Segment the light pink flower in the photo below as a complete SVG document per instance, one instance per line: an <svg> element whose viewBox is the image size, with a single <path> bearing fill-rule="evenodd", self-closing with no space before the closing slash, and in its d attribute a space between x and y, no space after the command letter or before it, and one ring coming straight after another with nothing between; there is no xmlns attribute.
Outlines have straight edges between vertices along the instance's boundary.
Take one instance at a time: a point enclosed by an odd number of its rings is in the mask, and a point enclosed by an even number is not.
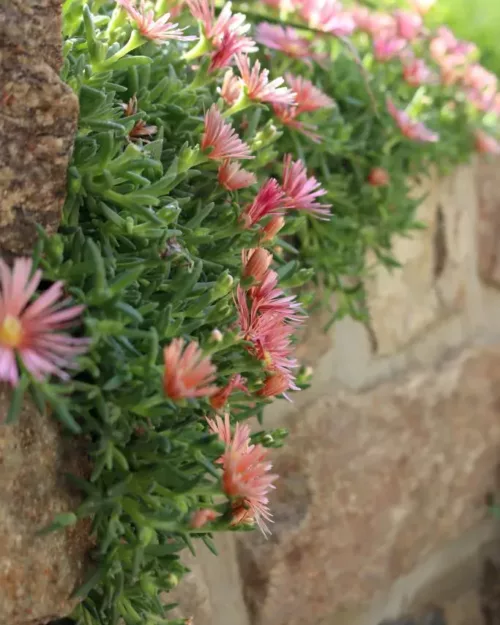
<svg viewBox="0 0 500 625"><path fill-rule="evenodd" d="M387 186L390 182L390 176L386 169L379 167L373 167L368 176L367 180L370 185L376 187L380 187Z"/></svg>
<svg viewBox="0 0 500 625"><path fill-rule="evenodd" d="M205 116L205 128L201 142L201 149L205 151L211 148L208 158L215 160L238 159L249 159L253 158L248 145L240 139L230 123L225 122L216 105L214 103Z"/></svg>
<svg viewBox="0 0 500 625"><path fill-rule="evenodd" d="M465 86L471 89L492 94L496 93L498 81L497 77L491 72L478 63L465 66L463 77L463 82Z"/></svg>
<svg viewBox="0 0 500 625"><path fill-rule="evenodd" d="M142 36L156 43L162 43L170 39L184 41L192 41L197 37L184 35L184 29L180 28L178 24L170 22L170 14L167 13L155 20L155 13L153 9L147 9L145 0L141 0L139 8L137 8L135 0L116 0L124 8Z"/></svg>
<svg viewBox="0 0 500 625"><path fill-rule="evenodd" d="M263 218L270 215L281 215L284 211L284 192L280 185L274 178L270 178L259 190L253 202L244 209L241 218L246 228L249 228L260 221Z"/></svg>
<svg viewBox="0 0 500 625"><path fill-rule="evenodd" d="M381 62L385 62L399 56L405 48L407 44L406 40L399 38L375 38L373 42L374 56L377 61Z"/></svg>
<svg viewBox="0 0 500 625"><path fill-rule="evenodd" d="M242 251L242 267L243 265L242 276L245 278L253 278L256 283L261 283L265 276L271 264L273 257L270 252L263 248L255 248L253 249L247 249Z"/></svg>
<svg viewBox="0 0 500 625"><path fill-rule="evenodd" d="M214 420L207 419L210 430L217 435L226 447L224 454L219 460L223 470L222 482L224 491L233 503L233 510L237 513L234 522L245 522L254 521L265 535L270 533L267 524L273 520L268 505L268 494L278 476L271 474L272 464L267 460L268 450L260 445L252 445L250 439L250 431L248 427L237 422L233 436L228 414L223 421L218 415ZM242 510L247 510L247 515L242 514Z"/></svg>
<svg viewBox="0 0 500 625"><path fill-rule="evenodd" d="M373 38L388 39L397 38L397 28L395 19L391 14L380 12L372 12L370 15L370 19L366 26L366 30Z"/></svg>
<svg viewBox="0 0 500 625"><path fill-rule="evenodd" d="M314 86L312 82L300 76L294 76L293 74L287 73L285 77L287 83L291 89L295 93L296 103L296 115L306 112L312 112L324 108L330 108L334 106L335 102L318 88Z"/></svg>
<svg viewBox="0 0 500 625"><path fill-rule="evenodd" d="M216 410L221 410L226 404L232 392L237 389L248 393L248 389L245 383L245 379L239 374L235 374L230 379L227 385L219 389L210 399L211 406Z"/></svg>
<svg viewBox="0 0 500 625"><path fill-rule="evenodd" d="M407 11L398 10L393 13L396 20L396 24L398 36L403 39L410 42L419 37L422 31L423 23L421 15Z"/></svg>
<svg viewBox="0 0 500 625"><path fill-rule="evenodd" d="M341 3L337 0L302 0L300 7L300 12L310 26L331 34L342 37L351 35L357 26L352 16L348 11L344 11Z"/></svg>
<svg viewBox="0 0 500 625"><path fill-rule="evenodd" d="M261 66L260 61L256 60L252 68L250 66L248 56L244 55L236 55L236 62L246 89L246 93L249 99L258 102L265 102L283 104L294 104L295 100L295 94L286 87L281 86L285 82L282 77L269 81L269 72L267 69L261 70Z"/></svg>
<svg viewBox="0 0 500 625"><path fill-rule="evenodd" d="M403 75L404 79L410 86L415 87L425 84L429 84L435 81L436 78L423 59L410 59L403 63Z"/></svg>
<svg viewBox="0 0 500 625"><path fill-rule="evenodd" d="M185 341L181 338L175 338L164 350L164 360L165 364L164 375L164 393L173 400L215 395L219 388L211 383L215 380L216 368L211 362L210 358L204 356L196 341L191 341L185 348Z"/></svg>
<svg viewBox="0 0 500 625"><path fill-rule="evenodd" d="M253 40L234 32L228 31L222 37L216 50L213 52L209 69L210 72L226 67L233 62L233 58L240 54L247 54L256 51Z"/></svg>
<svg viewBox="0 0 500 625"><path fill-rule="evenodd" d="M430 43L430 52L433 59L439 63L448 55L454 55L460 58L463 64L474 55L477 53L477 46L470 42L458 40L454 35L451 30L446 27L440 27Z"/></svg>
<svg viewBox="0 0 500 625"><path fill-rule="evenodd" d="M308 178L305 164L299 160L295 162L292 161L292 154L287 154L284 159L284 165L282 187L285 194L285 204L286 208L297 210L302 210L327 218L330 216L330 211L331 205L318 203L316 199L326 194L326 190L322 189L320 184L315 177Z"/></svg>
<svg viewBox="0 0 500 625"><path fill-rule="evenodd" d="M228 69L224 76L223 83L220 89L220 95L230 107L239 99L242 91L241 83L238 77L234 75L232 69Z"/></svg>
<svg viewBox="0 0 500 625"><path fill-rule="evenodd" d="M356 28L364 32L371 32L371 10L364 6L354 6L350 12L352 18L356 24Z"/></svg>
<svg viewBox="0 0 500 625"><path fill-rule="evenodd" d="M282 124L297 131L311 139L314 143L319 143L321 140L320 136L314 132L317 128L317 126L303 122L297 119L298 116L297 107L278 104L273 104L273 109L276 116Z"/></svg>
<svg viewBox="0 0 500 625"><path fill-rule="evenodd" d="M63 370L74 368L76 357L86 352L90 341L80 338L74 338L60 331L77 322L84 308L80 306L67 307L68 300L61 300L63 293L63 282L56 282L34 301L29 303L43 277L40 270L35 271L31 278L32 268L32 260L28 258L17 258L12 269L0 258L0 380L8 382L14 386L19 382L19 374L16 356L21 360L28 371L37 379L43 379L49 375L54 375L62 379L69 379L68 374Z"/></svg>
<svg viewBox="0 0 500 625"><path fill-rule="evenodd" d="M493 137L489 135L483 131L478 129L474 132L475 142L475 146L478 153L500 154L500 143Z"/></svg>
<svg viewBox="0 0 500 625"><path fill-rule="evenodd" d="M278 233L279 233L286 223L284 217L280 215L274 215L268 222L265 226L261 228L261 242L267 242L273 240Z"/></svg>
<svg viewBox="0 0 500 625"><path fill-rule="evenodd" d="M253 173L241 168L240 164L233 161L225 160L219 168L218 173L218 181L227 191L233 191L249 187L257 182L257 178Z"/></svg>
<svg viewBox="0 0 500 625"><path fill-rule="evenodd" d="M387 99L387 107L390 114L396 122L403 135L412 140L420 142L437 142L439 139L439 135L428 129L423 123L412 120L406 112L401 110L397 109L391 99Z"/></svg>
<svg viewBox="0 0 500 625"><path fill-rule="evenodd" d="M310 41L300 36L294 28L290 27L284 27L264 22L257 25L256 38L257 42L269 48L281 51L290 57L309 61L315 56L312 50Z"/></svg>

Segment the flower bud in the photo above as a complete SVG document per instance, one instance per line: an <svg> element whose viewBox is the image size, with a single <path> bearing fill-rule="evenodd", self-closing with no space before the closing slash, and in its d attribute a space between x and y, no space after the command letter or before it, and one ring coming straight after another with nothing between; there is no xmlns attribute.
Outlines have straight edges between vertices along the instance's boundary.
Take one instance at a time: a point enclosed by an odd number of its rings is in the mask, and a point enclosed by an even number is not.
<svg viewBox="0 0 500 625"><path fill-rule="evenodd" d="M271 241L285 225L285 217L278 215L272 217L268 223L261 229L261 241L264 242Z"/></svg>
<svg viewBox="0 0 500 625"><path fill-rule="evenodd" d="M211 337L214 342L219 343L223 341L223 335L220 330L218 330L217 328L213 330L211 334Z"/></svg>
<svg viewBox="0 0 500 625"><path fill-rule="evenodd" d="M191 517L190 526L195 529L198 529L211 522L215 520L219 516L214 510L206 508L208 509L200 509L195 512Z"/></svg>
<svg viewBox="0 0 500 625"><path fill-rule="evenodd" d="M257 248L252 250L244 250L242 254L243 264L243 277L246 278L252 277L258 284L262 281L266 274L272 261L272 254L263 248Z"/></svg>
<svg viewBox="0 0 500 625"><path fill-rule="evenodd" d="M278 395L282 394L288 390L290 386L290 380L288 376L283 373L276 373L267 377L263 386L257 394L263 397L274 397Z"/></svg>
<svg viewBox="0 0 500 625"><path fill-rule="evenodd" d="M379 167L374 167L370 172L367 179L369 184L372 186L377 187L387 186L390 182L390 178L389 174L386 169Z"/></svg>

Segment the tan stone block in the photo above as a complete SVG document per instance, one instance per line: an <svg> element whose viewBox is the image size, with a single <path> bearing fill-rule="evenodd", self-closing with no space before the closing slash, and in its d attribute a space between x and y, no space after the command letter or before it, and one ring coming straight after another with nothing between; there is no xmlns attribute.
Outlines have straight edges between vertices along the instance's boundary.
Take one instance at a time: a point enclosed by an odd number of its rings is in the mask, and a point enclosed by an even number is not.
<svg viewBox="0 0 500 625"><path fill-rule="evenodd" d="M500 286L500 196L499 189L500 159L484 158L479 160L477 166L476 183L478 202L477 237L478 259L479 274L482 280L488 284L498 287Z"/></svg>
<svg viewBox="0 0 500 625"><path fill-rule="evenodd" d="M500 457L500 347L475 349L430 369L359 394L342 391L317 402L288 419L291 431L288 447L275 454L275 470L281 476L272 505L276 521L273 535L267 542L256 534L240 537L240 562L246 599L257 625L311 625L332 614L351 611L369 603L377 593L387 592L397 578L410 572L419 562L486 516L485 493L495 485L495 469Z"/></svg>

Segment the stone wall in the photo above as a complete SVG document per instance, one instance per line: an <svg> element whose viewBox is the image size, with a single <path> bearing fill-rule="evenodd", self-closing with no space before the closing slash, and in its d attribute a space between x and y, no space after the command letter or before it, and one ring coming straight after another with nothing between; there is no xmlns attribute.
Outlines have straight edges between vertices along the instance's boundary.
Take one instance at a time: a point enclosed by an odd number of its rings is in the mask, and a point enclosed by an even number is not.
<svg viewBox="0 0 500 625"><path fill-rule="evenodd" d="M496 494L500 451L500 193L500 161L477 160L442 181L430 176L415 192L427 194L417 217L429 227L409 238L394 240L395 252L404 269L391 272L379 268L368 285L369 328L346 318L325 336L321 330L323 319L312 319L298 353L302 361L316 369L312 388L296 396L293 404L282 402L270 409L265 423L270 427L286 426L291 431L287 447L275 453L276 468L281 477L272 505L276 518L272 537L267 541L258 534L224 537L220 558L201 552L201 563L178 593L185 616L193 615L196 625L375 625L383 620L437 606L444 609L449 625L479 625L488 590L480 592L485 564L498 561L497 523L488 511L486 499ZM500 588L500 573L493 587Z"/></svg>

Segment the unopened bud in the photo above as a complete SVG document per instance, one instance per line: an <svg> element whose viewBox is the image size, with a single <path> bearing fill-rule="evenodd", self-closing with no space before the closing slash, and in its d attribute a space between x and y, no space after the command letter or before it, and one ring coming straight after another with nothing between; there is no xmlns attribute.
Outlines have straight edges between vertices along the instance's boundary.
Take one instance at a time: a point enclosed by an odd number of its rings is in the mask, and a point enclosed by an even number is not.
<svg viewBox="0 0 500 625"><path fill-rule="evenodd" d="M221 331L217 329L214 329L211 334L211 337L213 341L219 343L223 341L223 335Z"/></svg>
<svg viewBox="0 0 500 625"><path fill-rule="evenodd" d="M271 241L285 225L285 217L277 215L272 217L268 223L261 229L261 242Z"/></svg>
<svg viewBox="0 0 500 625"><path fill-rule="evenodd" d="M210 509L199 509L191 516L190 526L195 529L198 529L211 522L215 520L219 516L214 510Z"/></svg>
<svg viewBox="0 0 500 625"><path fill-rule="evenodd" d="M389 174L386 169L379 167L374 167L370 172L367 179L369 184L372 186L377 187L387 186L390 182L390 178Z"/></svg>
<svg viewBox="0 0 500 625"><path fill-rule="evenodd" d="M276 373L267 377L263 386L257 394L263 397L274 397L283 393L287 391L290 387L290 379L286 374L282 373Z"/></svg>
<svg viewBox="0 0 500 625"><path fill-rule="evenodd" d="M261 283L266 274L272 261L272 254L263 248L257 248L252 250L245 250L242 255L244 267L243 268L243 277L248 278L252 277L257 283Z"/></svg>

